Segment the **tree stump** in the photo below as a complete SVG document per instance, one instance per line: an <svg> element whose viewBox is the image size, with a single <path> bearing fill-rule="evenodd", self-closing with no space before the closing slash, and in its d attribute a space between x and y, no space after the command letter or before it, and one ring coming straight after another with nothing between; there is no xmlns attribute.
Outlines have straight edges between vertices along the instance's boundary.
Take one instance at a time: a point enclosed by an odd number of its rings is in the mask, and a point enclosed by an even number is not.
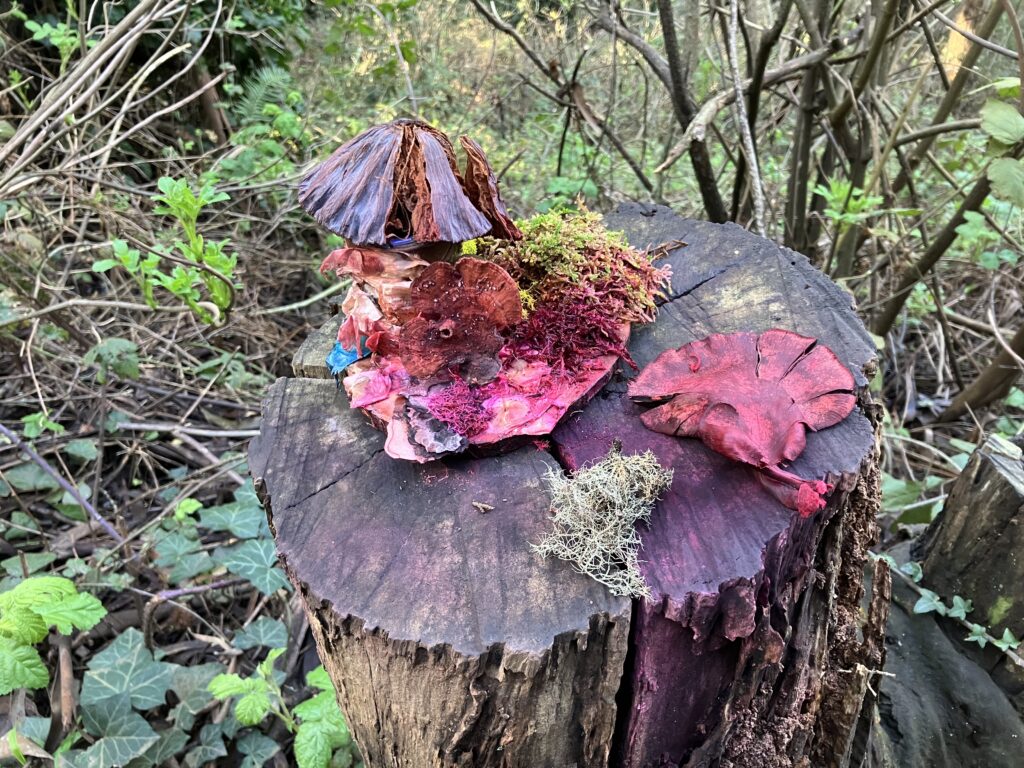
<svg viewBox="0 0 1024 768"><path fill-rule="evenodd" d="M987 626L997 638L1007 629L1019 637L1024 621L1024 449L1024 442L992 437L976 449L952 488L940 514L931 524L915 549L916 556L923 560L924 583L949 602L954 594L972 600L974 608L970 620ZM1013 700L1020 711L1024 712L1024 672L995 648L980 649L973 645L969 650Z"/></svg>
<svg viewBox="0 0 1024 768"><path fill-rule="evenodd" d="M881 666L889 581L883 566L876 567L873 596L865 601L863 576L878 503L876 415L865 389L874 359L874 345L853 311L850 298L800 256L734 226L684 220L667 209L629 205L606 219L639 247L683 240L671 253L672 287L655 323L635 329L629 350L641 368L666 350L715 332L785 328L822 340L855 373L862 405L841 424L808 437L807 449L793 468L805 477L827 477L837 485L825 510L803 520L763 489L752 470L712 453L696 440L671 438L644 429L624 392L629 369L620 369L601 393L557 429L551 440L499 456L460 458L416 467L382 454L383 439L326 379L279 379L265 401L262 431L250 449L250 461L287 573L303 597L320 653L368 766L741 766L857 766L866 744L871 674ZM627 453L650 448L676 475L643 535L643 572L655 596L651 601L620 600L561 561L544 561L529 548L550 523L543 474L603 457L617 438ZM296 375L326 377L326 345L311 339L295 357Z"/></svg>

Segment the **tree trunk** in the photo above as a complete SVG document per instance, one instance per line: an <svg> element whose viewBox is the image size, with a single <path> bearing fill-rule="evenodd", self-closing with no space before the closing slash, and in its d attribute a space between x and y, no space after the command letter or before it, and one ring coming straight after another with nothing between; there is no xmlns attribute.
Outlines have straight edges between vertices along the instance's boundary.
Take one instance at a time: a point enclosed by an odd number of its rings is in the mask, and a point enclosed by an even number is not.
<svg viewBox="0 0 1024 768"><path fill-rule="evenodd" d="M250 462L290 578L304 597L317 645L369 766L857 766L865 749L871 672L881 666L888 599L888 572L880 565L865 613L863 575L878 505L877 414L865 392L875 349L845 294L800 256L733 226L687 221L660 207L626 206L606 221L639 247L681 240L690 244L671 253L672 287L655 323L636 329L629 349L641 367L666 350L715 332L786 328L821 339L855 372L862 406L841 424L812 435L794 470L807 476L828 477L837 485L825 510L803 520L763 489L754 472L709 451L700 443L646 431L625 394L624 367L595 399L555 430L549 451L534 444L500 456L462 458L418 466L392 460L382 453L383 435L375 433L328 380L279 379L265 403L263 428L250 449ZM547 527L549 502L542 475L603 457L617 438L627 453L650 448L676 475L643 535L643 572L655 596L651 601L617 599L561 561L543 560L528 547ZM325 376L326 333L296 354L296 371L307 376Z"/></svg>

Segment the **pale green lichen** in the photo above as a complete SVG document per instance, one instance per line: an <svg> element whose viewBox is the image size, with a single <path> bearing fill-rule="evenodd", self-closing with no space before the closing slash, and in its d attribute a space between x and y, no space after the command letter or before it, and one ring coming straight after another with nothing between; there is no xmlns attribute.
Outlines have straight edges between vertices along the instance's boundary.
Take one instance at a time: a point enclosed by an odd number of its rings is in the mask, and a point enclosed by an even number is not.
<svg viewBox="0 0 1024 768"><path fill-rule="evenodd" d="M539 543L532 545L535 551L545 556L552 555L572 563L574 568L608 587L617 596L650 597L650 589L644 581L639 568L640 537L636 525L639 521L648 524L656 501L671 484L673 473L660 465L652 452L624 456L616 445L604 460L580 469L568 477L554 470L547 475L554 516L552 528Z"/></svg>

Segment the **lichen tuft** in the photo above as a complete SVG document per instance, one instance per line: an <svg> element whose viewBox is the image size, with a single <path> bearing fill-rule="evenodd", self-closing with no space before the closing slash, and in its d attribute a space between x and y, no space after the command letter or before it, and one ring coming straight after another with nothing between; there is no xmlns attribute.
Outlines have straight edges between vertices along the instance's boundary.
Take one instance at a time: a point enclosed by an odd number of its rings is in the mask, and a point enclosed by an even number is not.
<svg viewBox="0 0 1024 768"><path fill-rule="evenodd" d="M661 466L652 451L625 456L617 444L603 460L578 470L568 477L552 469L546 477L552 498L553 527L533 549L544 556L552 555L572 563L575 569L605 585L614 595L650 598L651 592L639 569L640 538L636 526L637 521L649 524L655 502L671 484L673 472Z"/></svg>

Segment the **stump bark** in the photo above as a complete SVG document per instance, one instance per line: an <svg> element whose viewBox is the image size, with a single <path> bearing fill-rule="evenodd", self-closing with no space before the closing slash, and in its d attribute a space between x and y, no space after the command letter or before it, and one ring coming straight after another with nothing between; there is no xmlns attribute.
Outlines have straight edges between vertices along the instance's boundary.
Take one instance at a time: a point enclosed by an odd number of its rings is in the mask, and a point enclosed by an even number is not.
<svg viewBox="0 0 1024 768"><path fill-rule="evenodd" d="M828 477L837 487L824 511L802 520L762 488L753 471L710 452L698 441L673 438L644 429L624 391L629 369L619 370L599 396L557 428L548 446L532 445L501 456L462 458L417 467L383 455L382 440L327 379L279 379L265 402L263 428L250 449L250 462L289 577L303 596L320 654L339 691L339 700L369 766L843 766L859 764L866 744L871 674L881 666L889 581L884 566L876 568L873 593L866 597L863 576L877 512L876 413L865 391L875 351L847 296L799 255L733 226L683 220L667 209L632 205L607 218L608 228L625 230L634 246L686 241L670 253L672 287L655 323L635 330L629 349L641 368L666 350L713 333L783 327L822 340L854 371L862 405L841 424L813 435L794 469L803 476ZM655 599L630 602L613 596L563 562L542 560L528 547L548 526L548 498L541 476L601 458L618 438L627 453L651 448L676 477L643 533L643 570ZM326 346L312 338L295 357L297 376L326 376Z"/></svg>

